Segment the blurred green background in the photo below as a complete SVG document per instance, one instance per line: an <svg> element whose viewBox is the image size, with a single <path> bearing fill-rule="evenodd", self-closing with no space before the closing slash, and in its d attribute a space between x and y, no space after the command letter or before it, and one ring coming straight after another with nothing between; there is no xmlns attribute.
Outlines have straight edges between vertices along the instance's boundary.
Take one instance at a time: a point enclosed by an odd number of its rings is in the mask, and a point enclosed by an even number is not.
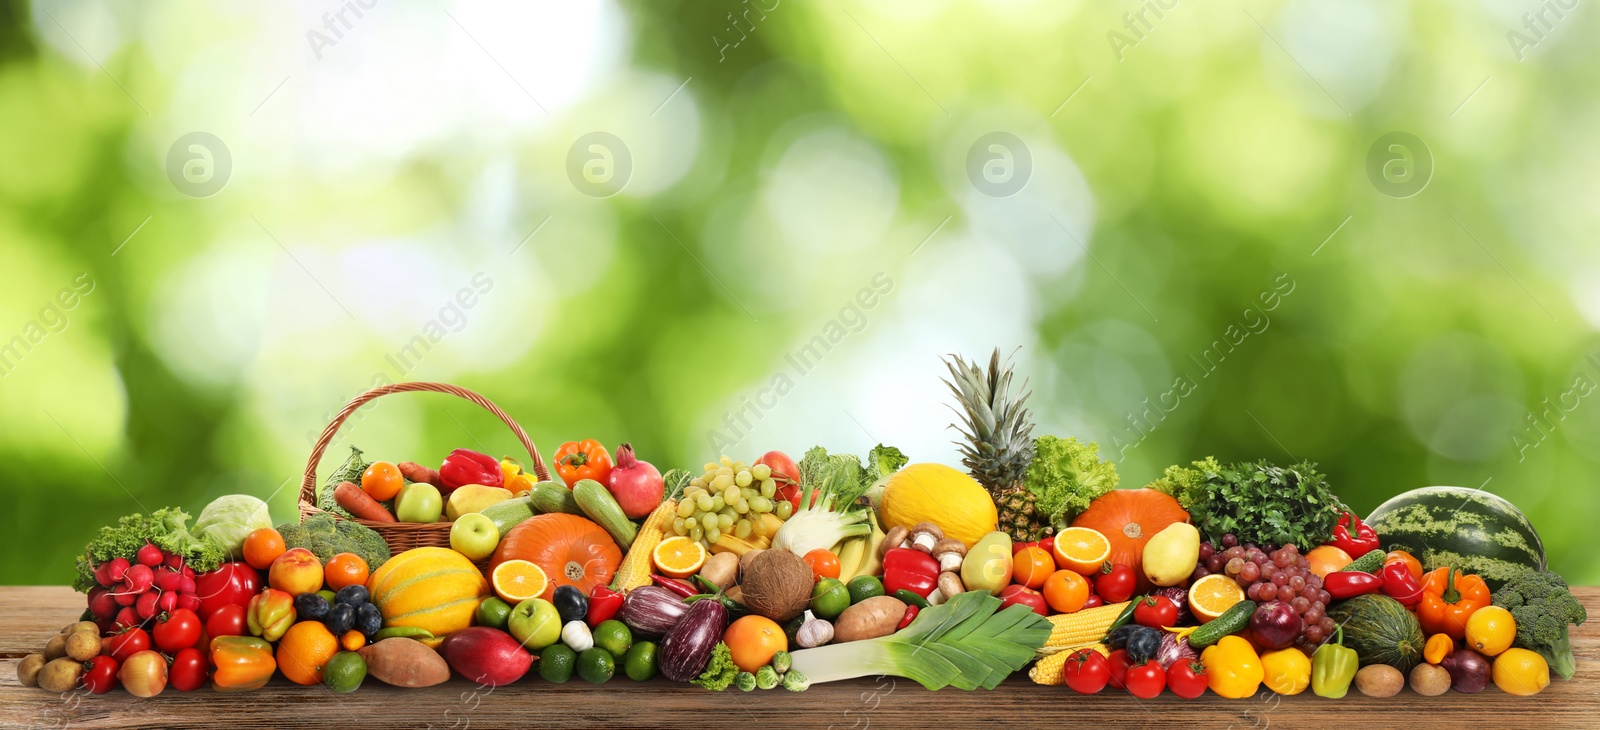
<svg viewBox="0 0 1600 730"><path fill-rule="evenodd" d="M1575 583L1600 583L1600 563L1590 555L1600 440L1600 249L1593 242L1600 192L1600 51L1593 9L1521 2L843 2L281 4L9 2L0 5L0 252L8 275L0 309L0 452L11 464L1 583L68 583L74 554L103 522L172 503L195 513L214 496L241 491L269 498L277 521L295 517L295 490L315 436L344 402L375 383L425 378L482 391L525 425L547 456L565 439L627 440L661 468L819 445L862 453L883 441L918 459L956 463L940 355L1012 352L1042 431L1096 439L1132 486L1200 456L1318 460L1343 496L1365 513L1392 493L1430 484L1480 485L1519 504L1542 532L1554 567ZM487 413L443 395L387 396L346 424L325 468L356 443L374 458L436 462L455 446L514 454L517 442Z"/></svg>

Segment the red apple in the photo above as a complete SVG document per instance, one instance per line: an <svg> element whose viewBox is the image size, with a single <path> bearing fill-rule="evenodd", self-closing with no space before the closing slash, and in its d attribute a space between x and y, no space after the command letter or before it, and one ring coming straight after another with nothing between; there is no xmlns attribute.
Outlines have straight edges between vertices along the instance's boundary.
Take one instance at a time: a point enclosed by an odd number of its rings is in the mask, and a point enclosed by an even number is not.
<svg viewBox="0 0 1600 730"><path fill-rule="evenodd" d="M1013 584L1002 590L999 596L1002 600L1001 610L1013 604L1023 604L1042 616L1048 616L1049 612L1045 598L1040 592L1021 585Z"/></svg>
<svg viewBox="0 0 1600 730"><path fill-rule="evenodd" d="M314 593L322 588L324 580L324 572L322 562L312 552L305 548L294 548L285 552L273 561L269 569L268 582L271 587L296 596L306 593Z"/></svg>
<svg viewBox="0 0 1600 730"><path fill-rule="evenodd" d="M456 631L450 634L439 647L439 652L455 672L468 680L485 686L496 687L512 683L524 676L532 664L533 656L514 638L506 632L490 627L477 626Z"/></svg>
<svg viewBox="0 0 1600 730"><path fill-rule="evenodd" d="M803 491L799 481L799 468L793 460L781 451L769 451L757 460L756 464L766 465L771 469L772 477L777 483L776 499L789 501L794 509L798 510L800 506L799 502ZM820 489L813 497L813 501L821 497Z"/></svg>

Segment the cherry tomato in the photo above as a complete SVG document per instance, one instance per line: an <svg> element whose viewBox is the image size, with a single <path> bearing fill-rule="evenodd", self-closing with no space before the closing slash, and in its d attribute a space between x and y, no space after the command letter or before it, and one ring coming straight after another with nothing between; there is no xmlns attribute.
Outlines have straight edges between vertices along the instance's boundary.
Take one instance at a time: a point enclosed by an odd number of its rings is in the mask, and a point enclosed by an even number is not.
<svg viewBox="0 0 1600 730"><path fill-rule="evenodd" d="M841 569L838 558L829 550L825 548L817 548L807 552L803 559L811 568L814 581L824 578L839 578Z"/></svg>
<svg viewBox="0 0 1600 730"><path fill-rule="evenodd" d="M83 675L82 680L84 687L94 694L104 694L119 686L118 673L120 666L118 661L111 656L100 655L92 658L88 663L90 667Z"/></svg>
<svg viewBox="0 0 1600 730"><path fill-rule="evenodd" d="M205 685L207 677L207 665L205 657L197 648L189 647L178 651L173 658L169 672L169 685L180 691L193 691Z"/></svg>
<svg viewBox="0 0 1600 730"><path fill-rule="evenodd" d="M1115 689L1126 689L1125 680L1131 662L1125 649L1118 649L1110 654L1107 659L1109 674L1109 685Z"/></svg>
<svg viewBox="0 0 1600 730"><path fill-rule="evenodd" d="M1094 594L1090 594L1084 603L1080 610L1098 607L1104 605L1103 599L1099 596Z"/></svg>
<svg viewBox="0 0 1600 730"><path fill-rule="evenodd" d="M186 609L177 609L169 613L156 623L153 632L154 643L163 653L175 654L181 650L193 647L199 640L202 628L201 622L196 612Z"/></svg>
<svg viewBox="0 0 1600 730"><path fill-rule="evenodd" d="M1081 694L1094 694L1103 690L1110 680L1110 666L1106 657L1093 649L1080 649L1069 656L1063 670L1064 683L1075 691Z"/></svg>
<svg viewBox="0 0 1600 730"><path fill-rule="evenodd" d="M1156 661L1149 661L1138 665L1130 667L1127 671L1125 682L1129 693L1141 699L1152 699L1160 695L1166 686L1167 680L1166 673Z"/></svg>
<svg viewBox="0 0 1600 730"><path fill-rule="evenodd" d="M1037 546L1038 542L1031 541L1029 542L1013 542L1011 549L1013 556L1017 554L1022 550L1028 547Z"/></svg>
<svg viewBox="0 0 1600 730"><path fill-rule="evenodd" d="M1179 615L1178 606L1169 598L1165 596L1150 596L1140 600L1134 611L1134 620L1138 625L1159 629L1176 625Z"/></svg>
<svg viewBox="0 0 1600 730"><path fill-rule="evenodd" d="M120 664L132 655L150 649L150 636L143 628L134 628L124 632L115 634L104 639L102 645L103 651L113 658Z"/></svg>
<svg viewBox="0 0 1600 730"><path fill-rule="evenodd" d="M1184 699L1195 699L1204 694L1208 687L1208 678L1204 665L1195 660L1180 660L1173 663L1167 671L1167 684L1174 694Z"/></svg>
<svg viewBox="0 0 1600 730"><path fill-rule="evenodd" d="M1108 563L1102 570L1101 574L1095 578L1095 593L1101 597L1106 603L1119 603L1129 600L1134 594L1137 584L1137 578L1130 566L1119 564L1114 565Z"/></svg>
<svg viewBox="0 0 1600 730"><path fill-rule="evenodd" d="M1038 545L1049 554L1054 555L1054 550L1055 538L1052 536L1039 541Z"/></svg>

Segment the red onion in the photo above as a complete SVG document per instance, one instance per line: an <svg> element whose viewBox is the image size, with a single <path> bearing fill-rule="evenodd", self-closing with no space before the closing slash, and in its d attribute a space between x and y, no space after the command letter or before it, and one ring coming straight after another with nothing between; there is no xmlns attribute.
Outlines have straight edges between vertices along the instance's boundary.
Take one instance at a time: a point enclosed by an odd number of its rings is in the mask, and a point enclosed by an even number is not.
<svg viewBox="0 0 1600 730"><path fill-rule="evenodd" d="M638 460L630 444L624 443L616 451L615 464L607 479L606 487L629 519L639 519L645 517L663 501L665 487L664 480L658 469L647 462Z"/></svg>
<svg viewBox="0 0 1600 730"><path fill-rule="evenodd" d="M1178 634L1171 632L1164 632L1156 656L1156 660L1163 669L1170 668L1175 662L1184 661L1198 660L1198 655L1189 645L1186 637L1179 639Z"/></svg>
<svg viewBox="0 0 1600 730"><path fill-rule="evenodd" d="M1274 650L1287 648L1297 640L1303 628L1303 621L1290 605L1281 601L1271 601L1259 606L1251 618L1251 627L1265 649Z"/></svg>
<svg viewBox="0 0 1600 730"><path fill-rule="evenodd" d="M1483 691L1489 684L1491 677L1491 663L1484 656L1469 648L1462 648L1453 652L1440 663L1447 670L1452 679L1452 689L1458 692L1470 694Z"/></svg>

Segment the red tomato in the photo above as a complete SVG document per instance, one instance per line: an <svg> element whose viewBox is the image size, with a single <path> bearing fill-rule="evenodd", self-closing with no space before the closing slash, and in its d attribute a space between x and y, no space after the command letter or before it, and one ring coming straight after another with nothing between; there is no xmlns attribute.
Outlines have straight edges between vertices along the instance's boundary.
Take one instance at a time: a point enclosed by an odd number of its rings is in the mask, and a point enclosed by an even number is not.
<svg viewBox="0 0 1600 730"><path fill-rule="evenodd" d="M1175 695L1185 699L1195 699L1204 694L1208 687L1208 678L1204 665L1197 661L1191 660L1184 661L1180 660L1169 667L1167 674L1167 681L1170 688Z"/></svg>
<svg viewBox="0 0 1600 730"><path fill-rule="evenodd" d="M1085 601L1080 610L1098 607L1104 605L1103 600L1097 595L1091 593Z"/></svg>
<svg viewBox="0 0 1600 730"><path fill-rule="evenodd" d="M1179 616L1178 606L1169 598L1165 596L1150 596L1139 601L1134 612L1134 621L1139 625L1158 629L1175 626Z"/></svg>
<svg viewBox="0 0 1600 730"><path fill-rule="evenodd" d="M1117 690L1126 689L1125 680L1131 662L1125 649L1119 649L1112 652L1107 659L1109 674L1109 685Z"/></svg>
<svg viewBox="0 0 1600 730"><path fill-rule="evenodd" d="M175 654L184 649L194 647L199 640L202 628L200 619L193 611L186 609L176 609L157 622L153 630L154 643L164 654Z"/></svg>
<svg viewBox="0 0 1600 730"><path fill-rule="evenodd" d="M205 621L205 633L213 638L221 636L242 636L247 634L247 610L245 606L230 604L220 608L211 614Z"/></svg>
<svg viewBox="0 0 1600 730"><path fill-rule="evenodd" d="M84 674L82 680L84 687L94 694L104 694L119 686L118 674L119 668L119 662L110 656L100 655L92 658L89 663L90 667Z"/></svg>
<svg viewBox="0 0 1600 730"><path fill-rule="evenodd" d="M215 611L225 605L245 606L263 587L260 572L243 562L222 563L218 568L196 576L196 592L201 602L197 615L206 619Z"/></svg>
<svg viewBox="0 0 1600 730"><path fill-rule="evenodd" d="M1054 551L1053 549L1055 542L1055 538L1052 536L1039 541L1038 545L1049 554L1054 555Z"/></svg>
<svg viewBox="0 0 1600 730"><path fill-rule="evenodd" d="M1107 564L1100 575L1095 578L1095 593L1101 597L1106 603L1120 603L1129 600L1134 594L1137 584L1137 578L1130 566L1119 564Z"/></svg>
<svg viewBox="0 0 1600 730"><path fill-rule="evenodd" d="M838 558L829 550L825 548L817 548L807 552L803 559L811 567L814 582L823 578L839 578L841 569Z"/></svg>
<svg viewBox="0 0 1600 730"><path fill-rule="evenodd" d="M1027 606L1041 616L1049 616L1048 604L1043 594L1025 586L1013 584L1002 590L998 597L1002 599L1001 609L1014 604L1021 604Z"/></svg>
<svg viewBox="0 0 1600 730"><path fill-rule="evenodd" d="M193 691L205 685L207 677L207 667L205 658L198 648L189 647L178 651L173 658L169 672L169 684L174 688L181 691Z"/></svg>
<svg viewBox="0 0 1600 730"><path fill-rule="evenodd" d="M125 662L127 658L138 652L148 650L150 646L150 638L147 632L141 628L134 628L127 631L110 636L104 639L102 645L104 652L120 663Z"/></svg>
<svg viewBox="0 0 1600 730"><path fill-rule="evenodd" d="M1063 670L1064 683L1075 691L1081 694L1094 694L1103 690L1110 680L1110 666L1106 657L1093 649L1080 649L1069 656Z"/></svg>
<svg viewBox="0 0 1600 730"><path fill-rule="evenodd" d="M799 483L799 470L794 461L781 451L769 451L755 463L768 466L772 472L772 478L777 482L778 488L774 498L789 501L794 509L798 510L802 490ZM819 491L813 498L813 502L821 496Z"/></svg>
<svg viewBox="0 0 1600 730"><path fill-rule="evenodd" d="M1166 673L1156 661L1151 661L1131 667L1127 670L1125 682L1128 692L1136 697L1143 699L1152 699L1160 695L1167 685Z"/></svg>
<svg viewBox="0 0 1600 730"><path fill-rule="evenodd" d="M1013 542L1011 549L1013 556L1017 554L1022 550L1028 547L1036 546L1040 543L1031 541L1029 542Z"/></svg>

